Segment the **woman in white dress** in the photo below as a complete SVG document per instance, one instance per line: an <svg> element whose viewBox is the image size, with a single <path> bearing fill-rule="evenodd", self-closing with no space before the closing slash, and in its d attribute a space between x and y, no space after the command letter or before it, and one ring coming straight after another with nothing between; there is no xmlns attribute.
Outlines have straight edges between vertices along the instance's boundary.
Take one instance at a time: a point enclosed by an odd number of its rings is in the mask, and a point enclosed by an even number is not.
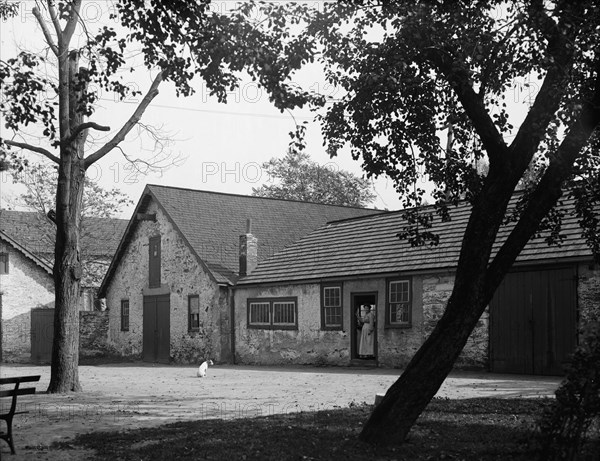
<svg viewBox="0 0 600 461"><path fill-rule="evenodd" d="M362 325L359 349L359 356L364 357L374 357L374 339L375 317L375 313L370 305L364 305L365 310L363 315L361 318Z"/></svg>

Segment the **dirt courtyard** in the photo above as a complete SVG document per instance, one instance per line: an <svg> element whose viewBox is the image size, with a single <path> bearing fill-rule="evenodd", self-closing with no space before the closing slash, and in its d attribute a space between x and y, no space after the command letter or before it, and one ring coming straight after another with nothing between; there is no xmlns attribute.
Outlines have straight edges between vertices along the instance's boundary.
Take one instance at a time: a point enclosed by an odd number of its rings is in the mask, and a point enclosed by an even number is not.
<svg viewBox="0 0 600 461"><path fill-rule="evenodd" d="M79 371L83 392L75 394L57 395L44 394L50 380L50 367L0 364L0 377L41 374L37 395L19 397L18 411L30 412L16 416L13 424L17 456L11 456L7 444L0 440L0 458L10 460L31 460L86 459L90 453L74 450L58 452L50 448L52 442L71 438L84 432L134 429L185 420L199 420L211 418L240 418L306 411L316 411L348 406L352 404L373 403L376 394L385 392L400 374L400 370L380 369L297 367L291 368L257 367L227 365L210 367L206 378L196 378L196 367L159 365L136 363L89 366L80 366ZM438 396L451 398L494 397L498 398L552 396L561 379L550 377L531 377L464 372L452 374L440 389ZM8 399L2 399L2 409L6 407Z"/></svg>

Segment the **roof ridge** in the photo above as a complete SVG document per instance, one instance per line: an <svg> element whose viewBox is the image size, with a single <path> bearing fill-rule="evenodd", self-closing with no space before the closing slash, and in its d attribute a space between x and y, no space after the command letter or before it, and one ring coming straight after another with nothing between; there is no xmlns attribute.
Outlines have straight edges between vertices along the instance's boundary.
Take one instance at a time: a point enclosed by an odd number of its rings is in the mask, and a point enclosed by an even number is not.
<svg viewBox="0 0 600 461"><path fill-rule="evenodd" d="M284 202L303 203L313 205L352 209L375 211L383 213L386 211L384 210L380 210L376 208L369 208L357 206L331 204L307 201L296 199L286 199L271 197L265 197L248 195L244 194L224 192L206 190L202 189L195 189L183 187L159 185L160 184L151 184L147 183L145 187L158 187L168 189L180 190L184 191L205 193L217 195L233 196L238 197L252 199L260 199Z"/></svg>
<svg viewBox="0 0 600 461"><path fill-rule="evenodd" d="M377 214L360 216L329 221L327 224L336 224L351 221L359 220L367 218L383 218L393 214L397 214L405 212L412 210L428 210L430 209L435 211L436 204L426 204L428 205L416 206L410 207L397 210L381 210L381 212ZM462 199L459 203L455 204L452 203L448 204L449 208L453 208L455 209L464 204L468 201L466 199Z"/></svg>

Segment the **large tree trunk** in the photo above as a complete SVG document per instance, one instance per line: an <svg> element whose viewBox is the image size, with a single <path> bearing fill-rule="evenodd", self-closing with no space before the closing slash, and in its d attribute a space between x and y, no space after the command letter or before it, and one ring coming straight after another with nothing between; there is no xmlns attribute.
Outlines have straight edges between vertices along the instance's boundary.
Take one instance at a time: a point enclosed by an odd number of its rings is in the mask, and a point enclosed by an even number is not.
<svg viewBox="0 0 600 461"><path fill-rule="evenodd" d="M68 118L61 119L61 123L68 123L70 129L66 130L61 126L61 137L62 141L56 200L56 225L55 262L53 270L55 289L55 307L54 330L51 370L51 377L48 392L53 393L76 392L81 390L78 373L79 351L79 326L80 282L83 273L80 255L80 244L81 218L85 171L83 158L87 130L72 138L70 134L73 129L83 122L83 116L77 106L79 98L85 89L77 85L78 52L70 52L68 60L62 63L61 78L66 75L69 83L66 103L63 109Z"/></svg>
<svg viewBox="0 0 600 461"><path fill-rule="evenodd" d="M59 168L59 176L57 192L55 262L53 271L55 288L55 306L54 333L51 370L51 380L47 391L51 393L61 393L81 390L78 373L79 349L79 324L80 282L82 274L82 267L80 257L80 224L82 196L85 173L82 168L76 151L72 151L70 158L63 159Z"/></svg>
<svg viewBox="0 0 600 461"><path fill-rule="evenodd" d="M57 201L57 210L56 217L57 227L55 253L54 278L55 290L55 307L54 330L51 370L51 379L48 389L49 393L61 393L81 390L78 372L79 350L79 316L81 267L79 245L79 216L70 212L68 205ZM66 181L62 178L59 182L59 196L72 195L78 196L76 181ZM62 189L71 190L67 194Z"/></svg>

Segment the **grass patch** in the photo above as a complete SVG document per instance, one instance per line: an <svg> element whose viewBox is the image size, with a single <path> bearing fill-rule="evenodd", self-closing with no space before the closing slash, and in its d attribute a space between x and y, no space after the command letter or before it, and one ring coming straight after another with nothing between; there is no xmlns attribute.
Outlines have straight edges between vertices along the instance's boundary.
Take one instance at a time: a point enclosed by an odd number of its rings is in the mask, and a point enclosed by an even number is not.
<svg viewBox="0 0 600 461"><path fill-rule="evenodd" d="M154 428L119 432L84 434L71 441L56 443L53 448L61 450L83 448L96 450L96 460L160 460L165 459L242 460L420 460L507 460L530 460L536 458L535 445L532 441L535 433L535 423L540 413L552 400L542 399L476 399L458 400L434 399L413 429L406 443L401 446L376 449L356 439L371 410L371 405L356 406L351 408L232 420L205 420L170 424Z"/></svg>

